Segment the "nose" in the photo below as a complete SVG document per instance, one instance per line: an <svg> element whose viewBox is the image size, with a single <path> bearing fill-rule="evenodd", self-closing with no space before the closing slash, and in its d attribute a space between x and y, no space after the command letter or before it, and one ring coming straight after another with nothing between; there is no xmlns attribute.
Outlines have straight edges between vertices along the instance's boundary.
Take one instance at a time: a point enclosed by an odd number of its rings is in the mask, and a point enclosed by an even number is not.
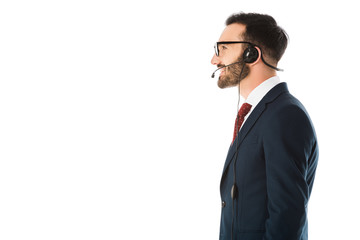
<svg viewBox="0 0 360 240"><path fill-rule="evenodd" d="M211 60L211 64L216 65L218 65L220 62L220 60L218 56L215 55L217 54L214 54Z"/></svg>

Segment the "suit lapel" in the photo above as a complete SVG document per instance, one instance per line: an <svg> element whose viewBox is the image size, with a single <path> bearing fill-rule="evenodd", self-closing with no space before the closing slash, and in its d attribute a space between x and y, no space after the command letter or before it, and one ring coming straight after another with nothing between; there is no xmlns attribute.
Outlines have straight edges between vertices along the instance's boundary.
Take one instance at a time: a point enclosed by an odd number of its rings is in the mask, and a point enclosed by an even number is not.
<svg viewBox="0 0 360 240"><path fill-rule="evenodd" d="M229 151L225 164L223 171L223 174L234 157L236 152L236 146L237 144L239 149L243 141L257 120L261 115L265 108L265 105L260 105L262 106L257 105L256 107L245 122L233 143L230 148ZM235 142L239 141L238 142L238 143Z"/></svg>
<svg viewBox="0 0 360 240"><path fill-rule="evenodd" d="M225 163L223 171L223 175L235 156L236 150L236 145L238 145L238 149L239 149L243 141L254 125L260 117L265 109L266 109L266 104L273 101L274 100L282 93L288 91L286 83L280 83L268 92L263 98L257 105L243 125L234 142L230 147ZM236 141L238 141L238 144L236 144Z"/></svg>

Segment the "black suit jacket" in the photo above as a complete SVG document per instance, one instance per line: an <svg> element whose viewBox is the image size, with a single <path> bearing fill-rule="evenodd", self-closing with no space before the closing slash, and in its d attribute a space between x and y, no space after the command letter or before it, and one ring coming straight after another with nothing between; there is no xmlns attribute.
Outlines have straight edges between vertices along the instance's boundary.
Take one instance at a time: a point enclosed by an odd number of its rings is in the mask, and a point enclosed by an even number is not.
<svg viewBox="0 0 360 240"><path fill-rule="evenodd" d="M318 146L315 131L309 116L301 103L289 93L286 83L280 83L268 92L251 113L238 134L237 138L229 149L224 168L220 186L222 203L220 236L220 240L230 240L232 231L236 240L307 240L307 207L313 184L318 158ZM235 161L236 183L238 192L234 202L231 197L231 191L234 181L234 165ZM236 148L238 153L236 162Z"/></svg>

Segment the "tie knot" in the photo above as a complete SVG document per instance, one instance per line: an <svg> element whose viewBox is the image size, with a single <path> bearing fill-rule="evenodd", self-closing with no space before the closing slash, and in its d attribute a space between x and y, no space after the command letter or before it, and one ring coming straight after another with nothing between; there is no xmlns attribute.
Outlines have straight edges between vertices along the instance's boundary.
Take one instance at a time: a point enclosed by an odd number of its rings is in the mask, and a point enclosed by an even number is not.
<svg viewBox="0 0 360 240"><path fill-rule="evenodd" d="M238 117L245 117L248 113L250 110L252 106L253 105L247 104L249 103L246 103L242 104L242 105L238 112Z"/></svg>

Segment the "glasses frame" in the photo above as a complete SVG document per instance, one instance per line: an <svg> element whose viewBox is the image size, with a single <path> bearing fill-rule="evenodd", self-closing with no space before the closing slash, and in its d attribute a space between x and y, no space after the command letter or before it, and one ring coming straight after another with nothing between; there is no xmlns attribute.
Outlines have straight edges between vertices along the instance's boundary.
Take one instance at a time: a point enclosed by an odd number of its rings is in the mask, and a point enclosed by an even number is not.
<svg viewBox="0 0 360 240"><path fill-rule="evenodd" d="M248 44L252 46L256 46L256 45L250 42L246 41L219 41L221 42L216 42L214 46L216 56L219 56L220 52L219 51L218 45L221 44L232 44L241 43Z"/></svg>

